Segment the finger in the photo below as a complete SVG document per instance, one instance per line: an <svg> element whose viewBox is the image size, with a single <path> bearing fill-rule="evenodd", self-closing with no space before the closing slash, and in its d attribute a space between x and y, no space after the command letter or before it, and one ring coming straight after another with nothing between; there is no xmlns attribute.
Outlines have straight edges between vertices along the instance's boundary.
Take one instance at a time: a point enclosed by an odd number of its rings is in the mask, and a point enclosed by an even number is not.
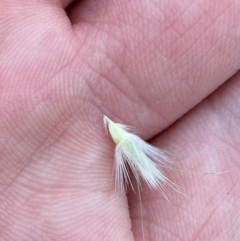
<svg viewBox="0 0 240 241"><path fill-rule="evenodd" d="M88 78L88 86L93 91L92 95L101 97L97 105L101 111L113 118L117 116L123 122L138 127L138 131L145 130L142 135L149 137L181 116L207 96L237 71L240 65L239 58L240 49L239 26L239 4L235 1L199 1L170 2L162 1L144 1L140 3L135 1L92 1L78 2L69 9L69 15L80 41L88 42L91 49L101 52L95 58L100 60L96 63L93 59L93 54L89 54L86 59L92 69L101 75L95 74L93 78Z"/></svg>
<svg viewBox="0 0 240 241"><path fill-rule="evenodd" d="M240 167L239 169L240 143L240 132L239 128L240 118L240 100L239 96L240 80L240 72L228 82L170 129L166 131L164 135L155 139L154 144L160 145L169 151L179 170L186 170L185 173L172 170L166 172L168 178L183 188L182 192L190 198L187 198L176 192L169 189L168 197L171 202L167 202L161 195L159 191L144 189L142 193L142 201L145 226L145 232L147 237L159 237L155 240L174 240L170 236L178 235L179 239L188 240L201 240L205 239L210 240L225 240L230 236L234 237L238 232L238 225L240 214L238 206L240 189L239 185ZM140 207L139 201L135 194L130 194L130 204L133 223L133 228L136 240L141 240L139 232L141 225ZM180 230L185 230L184 234ZM224 220L220 218L224 216Z"/></svg>

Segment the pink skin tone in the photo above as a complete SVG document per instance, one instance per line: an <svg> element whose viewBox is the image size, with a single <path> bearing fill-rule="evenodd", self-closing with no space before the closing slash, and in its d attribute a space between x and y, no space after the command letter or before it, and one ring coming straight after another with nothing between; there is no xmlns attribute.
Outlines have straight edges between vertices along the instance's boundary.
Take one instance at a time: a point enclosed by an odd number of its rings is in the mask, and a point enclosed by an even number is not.
<svg viewBox="0 0 240 241"><path fill-rule="evenodd" d="M175 168L187 171L165 170L167 177L181 187L187 198L171 189L167 189L170 203L158 192L143 185L142 198L145 240L214 241L239 240L240 206L240 160L240 74L236 73L240 66L240 6L238 0L154 1L105 0L72 1L66 0L2 0L0 4L0 202L0 240L72 241L79 240L87 241L104 240L124 241L143 240L139 199L138 195L130 190L126 195L121 195L114 190L113 165L114 145L110 137L105 135L102 123L103 114L118 122L134 126L134 130L143 138L168 151L175 163ZM223 174L216 173L229 171Z"/></svg>

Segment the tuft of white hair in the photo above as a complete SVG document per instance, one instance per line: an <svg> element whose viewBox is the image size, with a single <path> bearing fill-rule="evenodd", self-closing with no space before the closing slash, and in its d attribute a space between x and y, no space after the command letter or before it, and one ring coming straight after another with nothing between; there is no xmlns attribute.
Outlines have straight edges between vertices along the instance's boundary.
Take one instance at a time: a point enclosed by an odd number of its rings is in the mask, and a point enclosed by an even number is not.
<svg viewBox="0 0 240 241"><path fill-rule="evenodd" d="M136 135L129 132L130 131L130 127L122 124L116 123L104 115L103 118L105 128L108 130L113 140L116 145L115 152L115 166L116 174L115 185L117 190L125 191L128 184L132 185L130 178L129 168L130 168L139 186L141 178L147 183L149 187L155 189L160 189L164 195L164 189L165 184L169 184L171 186L175 189L176 187L163 173L161 170L161 167L166 167L166 164L170 162L165 152L158 148L149 144Z"/></svg>

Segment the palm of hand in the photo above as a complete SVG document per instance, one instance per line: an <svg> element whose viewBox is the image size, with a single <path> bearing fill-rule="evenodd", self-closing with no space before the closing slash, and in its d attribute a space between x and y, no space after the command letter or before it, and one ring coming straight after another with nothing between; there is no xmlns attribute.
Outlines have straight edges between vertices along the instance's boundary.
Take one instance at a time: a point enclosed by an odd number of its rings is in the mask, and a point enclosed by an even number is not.
<svg viewBox="0 0 240 241"><path fill-rule="evenodd" d="M154 144L168 150L179 169L190 170L189 174L167 171L168 178L183 187L184 193L189 196L190 200L171 190L169 194L170 204L159 193L144 187L142 194L144 229L146 240L237 240L239 214L237 201L239 196L238 178L239 140L239 75L230 78L239 67L239 38L237 34L239 5L223 1L217 7L204 5L205 1L164 5L147 1L141 5L133 6L128 2L119 4L112 2L84 2L74 4L67 10L72 26L59 3L66 5L71 1L26 1L25 5L11 1L1 1L0 8L5 13L1 15L0 72L1 99L0 134L1 159L0 186L1 190L0 205L1 240L135 240L142 240L140 207L138 196L130 191L127 197L115 192L112 172L114 146L104 134L102 126L102 114L106 114L119 121L136 127L136 131L147 140L155 135ZM221 175L203 175L194 173L232 171ZM187 114L159 136L161 131L183 115Z"/></svg>

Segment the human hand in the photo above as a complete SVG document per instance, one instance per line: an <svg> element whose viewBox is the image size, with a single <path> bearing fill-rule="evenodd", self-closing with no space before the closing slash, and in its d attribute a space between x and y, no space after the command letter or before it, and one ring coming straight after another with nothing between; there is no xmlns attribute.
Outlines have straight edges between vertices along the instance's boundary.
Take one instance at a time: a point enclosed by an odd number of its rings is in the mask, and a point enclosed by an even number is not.
<svg viewBox="0 0 240 241"><path fill-rule="evenodd" d="M235 74L240 66L239 1L209 1L205 0L191 1L78 1L56 0L21 0L2 0L0 4L0 148L1 152L0 167L0 240L42 240L46 241L59 240L143 240L139 195L131 191L125 196L115 192L113 173L113 159L114 145L104 133L101 116L105 114L115 121L133 126L138 134L147 140L155 136L152 143L168 151L179 169L190 170L184 174L170 170L166 171L167 177L182 188L189 199L170 189L168 195L170 203L157 191L145 187L141 193L145 239L153 241L164 240L239 240L239 172L240 140L239 136L240 74ZM225 174L202 175L206 172L217 172L230 171Z"/></svg>

